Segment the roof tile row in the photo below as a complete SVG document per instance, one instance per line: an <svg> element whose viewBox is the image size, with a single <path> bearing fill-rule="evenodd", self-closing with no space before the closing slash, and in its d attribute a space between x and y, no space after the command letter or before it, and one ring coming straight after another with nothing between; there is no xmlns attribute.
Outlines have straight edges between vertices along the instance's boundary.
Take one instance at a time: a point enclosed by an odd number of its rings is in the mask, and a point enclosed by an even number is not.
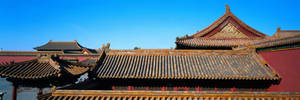
<svg viewBox="0 0 300 100"><path fill-rule="evenodd" d="M230 79L253 80L278 80L279 78L276 72L264 64L263 64L257 59L255 55L251 54L227 53L214 54L212 53L203 54L197 53L182 53L166 54L162 54L128 53L107 53L106 56L101 64L96 66L96 73L98 78L134 78L157 79Z"/></svg>

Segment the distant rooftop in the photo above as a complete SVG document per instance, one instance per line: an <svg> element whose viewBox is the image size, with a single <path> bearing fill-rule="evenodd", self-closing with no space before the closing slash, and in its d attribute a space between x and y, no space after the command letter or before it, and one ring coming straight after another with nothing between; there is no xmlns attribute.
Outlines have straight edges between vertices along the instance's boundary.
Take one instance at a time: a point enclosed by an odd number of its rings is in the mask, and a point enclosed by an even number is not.
<svg viewBox="0 0 300 100"><path fill-rule="evenodd" d="M79 44L76 40L74 41L54 41L50 40L47 44L34 48L35 50L42 51L55 51L70 50L82 50L84 47Z"/></svg>

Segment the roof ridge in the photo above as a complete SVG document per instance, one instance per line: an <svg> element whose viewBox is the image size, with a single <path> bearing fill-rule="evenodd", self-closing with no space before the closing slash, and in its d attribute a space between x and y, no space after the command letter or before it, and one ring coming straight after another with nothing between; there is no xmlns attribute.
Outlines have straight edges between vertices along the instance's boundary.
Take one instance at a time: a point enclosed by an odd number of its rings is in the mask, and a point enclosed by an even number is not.
<svg viewBox="0 0 300 100"><path fill-rule="evenodd" d="M300 32L300 30L279 30L279 32Z"/></svg>
<svg viewBox="0 0 300 100"><path fill-rule="evenodd" d="M76 39L75 42L75 43L77 47L81 49L86 48L82 46L77 42L77 41Z"/></svg>
<svg viewBox="0 0 300 100"><path fill-rule="evenodd" d="M246 28L248 29L246 30L252 31L250 32L256 33L256 35L261 34L259 35L266 36L268 35L262 33L255 29L251 27L242 21L232 13L230 12L232 17L240 23L238 24L240 24ZM251 30L249 30L249 29L250 29ZM253 31L254 31L255 32L253 32ZM257 34L257 33L258 33L259 34Z"/></svg>
<svg viewBox="0 0 300 100"><path fill-rule="evenodd" d="M262 48L276 46L280 45L284 45L289 44L296 43L300 42L300 35L294 35L296 36L287 37L279 38L275 38L267 39L259 41L253 42L250 44L252 45L256 48Z"/></svg>
<svg viewBox="0 0 300 100"><path fill-rule="evenodd" d="M280 26L279 28L278 26L276 34L278 32L300 32L300 30L282 30Z"/></svg>
<svg viewBox="0 0 300 100"><path fill-rule="evenodd" d="M278 41L289 41L291 39L297 39L295 40L299 39L300 41L300 34L298 35L288 37L276 38L264 39L260 41L253 42L254 45L261 44L269 42Z"/></svg>
<svg viewBox="0 0 300 100"><path fill-rule="evenodd" d="M220 23L220 22L224 17L228 17L226 16L228 15L224 14L215 21L207 27L198 32L195 33L189 36L190 37L196 37L196 35L201 34L199 35L203 35L203 31L204 32L214 25Z"/></svg>

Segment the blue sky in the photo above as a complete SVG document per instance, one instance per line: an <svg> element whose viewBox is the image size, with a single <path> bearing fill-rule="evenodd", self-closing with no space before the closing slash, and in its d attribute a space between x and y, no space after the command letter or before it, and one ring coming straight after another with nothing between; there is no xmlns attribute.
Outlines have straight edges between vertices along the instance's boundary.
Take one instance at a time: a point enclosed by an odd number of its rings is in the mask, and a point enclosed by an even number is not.
<svg viewBox="0 0 300 100"><path fill-rule="evenodd" d="M282 27L282 30L300 30L300 1L298 0L245 0L183 0L98 0L94 1L84 0L35 0L31 1L13 0L0 1L0 31L1 37L0 42L0 46L3 50L24 51L32 51L32 48L46 43L50 40L57 41L70 41L77 40L84 46L91 48L101 48L102 44L110 42L112 49L132 49L136 46L143 48L150 49L166 48L175 47L174 41L177 36L182 36L186 34L190 35L201 30L211 24L225 12L225 5L229 4L232 12L243 21L250 26L268 35L273 35L276 31L276 27Z"/></svg>

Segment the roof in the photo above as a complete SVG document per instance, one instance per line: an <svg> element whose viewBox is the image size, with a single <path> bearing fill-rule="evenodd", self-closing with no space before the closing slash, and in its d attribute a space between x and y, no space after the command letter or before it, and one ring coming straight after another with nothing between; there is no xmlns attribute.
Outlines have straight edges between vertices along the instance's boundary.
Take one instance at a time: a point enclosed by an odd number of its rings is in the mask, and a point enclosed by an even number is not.
<svg viewBox="0 0 300 100"><path fill-rule="evenodd" d="M259 39L260 40L255 39L251 40L252 39L208 39L202 38L183 40L178 40L178 44L196 48L199 47L240 47L238 46L243 47L250 45L252 45L256 48L264 48L278 46L293 44L298 43L300 42L300 31L280 31L275 34L273 38Z"/></svg>
<svg viewBox="0 0 300 100"><path fill-rule="evenodd" d="M232 13L231 12L228 5L226 5L226 12L218 19L209 26L201 31L198 32L190 36L186 36L179 38L176 39L177 49L184 49L184 47L203 47L201 46L208 47L235 47L241 45L246 45L249 41L258 40L270 37L252 28L243 22L239 19Z"/></svg>
<svg viewBox="0 0 300 100"><path fill-rule="evenodd" d="M78 75L82 74L87 71L88 71L89 68L87 67L74 64L66 62L62 60L60 60L54 57L44 56L42 56L35 59L27 61L14 63L2 65L0 65L0 76L3 77L15 79L33 79L31 80L46 78L56 77L60 77L61 74L65 74L65 73L73 75Z"/></svg>
<svg viewBox="0 0 300 100"><path fill-rule="evenodd" d="M288 100L296 100L300 97L300 93L296 92L242 92L216 92L194 91L123 91L101 90L56 90L55 92L51 94L52 93L42 95L38 95L37 99L40 100L94 100L146 100L216 100L251 100L266 99L275 100L281 98L279 99Z"/></svg>
<svg viewBox="0 0 300 100"><path fill-rule="evenodd" d="M278 27L277 31L273 36L274 38L278 38L291 37L295 36L300 35L300 30L282 30L279 28Z"/></svg>
<svg viewBox="0 0 300 100"><path fill-rule="evenodd" d="M124 51L110 51L102 56L106 56L102 60L100 59L95 69L95 73L98 78L109 78L132 79L213 79L217 79L232 80L236 79L245 80L278 80L280 79L276 72L269 67L255 54L247 52L236 51L226 50L221 51L215 50L155 50L128 50Z"/></svg>
<svg viewBox="0 0 300 100"><path fill-rule="evenodd" d="M296 44L297 42L299 45L300 41L300 34L294 34L292 35L281 35L281 36L277 38L268 39L260 40L262 41L252 42L251 45L252 45L256 48L265 48L277 46L288 45Z"/></svg>
<svg viewBox="0 0 300 100"><path fill-rule="evenodd" d="M178 45L183 45L187 47L197 48L198 47L204 47L202 48L209 47L234 47L243 46L249 44L254 41L259 41L255 39L216 39L200 38L194 38L192 39L188 39L178 40L176 41L177 45L177 47L178 49Z"/></svg>
<svg viewBox="0 0 300 100"><path fill-rule="evenodd" d="M35 49L40 51L49 50L49 51L54 50L82 50L84 47L79 44L76 40L74 41L52 41L50 40L47 44L34 48Z"/></svg>
<svg viewBox="0 0 300 100"><path fill-rule="evenodd" d="M215 29L222 24L226 24L229 23L233 24L236 23L241 26L241 28L245 29L244 33L245 35L246 31L248 31L252 34L253 34L252 36L258 37L262 37L266 36L266 35L258 31L253 28L252 28L243 22L233 14L230 10L229 6L227 4L226 6L226 10L225 14L224 14L209 26L201 31L198 32L190 36L193 37L205 37L203 36L208 35L208 33L213 31ZM223 23L227 21L227 20L231 20L231 19L234 21L230 21L226 23Z"/></svg>

